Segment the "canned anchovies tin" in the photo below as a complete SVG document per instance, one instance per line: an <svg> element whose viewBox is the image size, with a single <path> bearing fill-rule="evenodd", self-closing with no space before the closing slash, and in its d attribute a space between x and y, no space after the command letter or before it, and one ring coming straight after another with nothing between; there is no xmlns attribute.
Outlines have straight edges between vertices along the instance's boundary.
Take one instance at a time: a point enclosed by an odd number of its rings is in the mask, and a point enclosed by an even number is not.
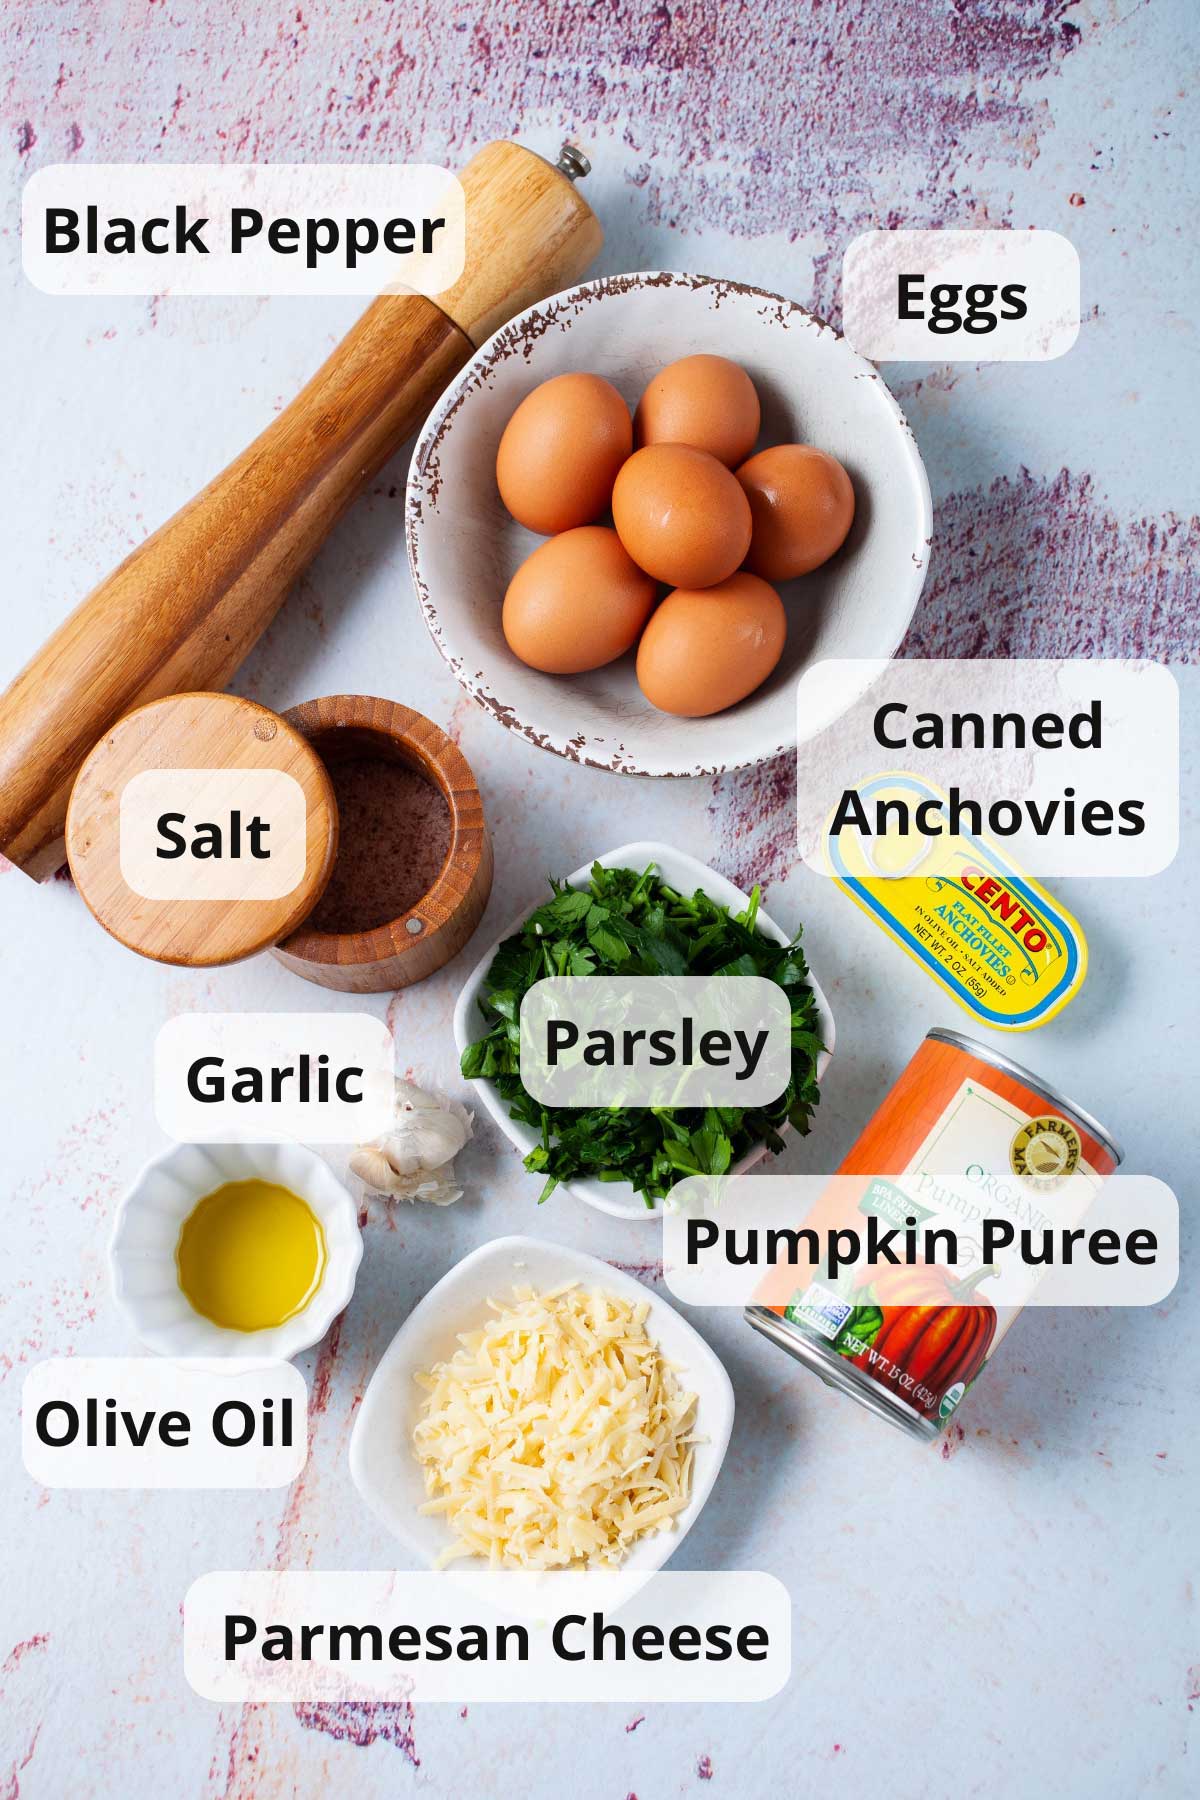
<svg viewBox="0 0 1200 1800"><path fill-rule="evenodd" d="M989 1193L1060 1194L1066 1185L1086 1199L1120 1163L1122 1151L1090 1115L1002 1053L951 1030L933 1029L927 1036L844 1160L837 1174L866 1177L857 1209L897 1225L916 1214L918 1221L952 1212L975 1197L958 1193L953 1171L963 1170L963 1184L987 1182ZM942 1269L928 1265L890 1269L868 1303L832 1311L806 1292L788 1304L746 1308L748 1322L834 1386L921 1440L936 1440L1020 1309L1006 1307L1004 1320L982 1297L963 1304L964 1294L989 1272L978 1268L956 1283ZM837 1183L805 1222L821 1230L846 1223L845 1183Z"/></svg>
<svg viewBox="0 0 1200 1800"><path fill-rule="evenodd" d="M1077 920L1039 883L1023 872L1000 847L981 837L947 831L922 842L914 863L910 838L889 841L826 836L828 863L838 886L979 1023L1000 1031L1028 1031L1056 1016L1077 994L1087 973L1087 941ZM859 791L862 799L875 803L900 795L911 805L914 792L943 806L950 804L940 787L910 773L876 777ZM885 865L902 856L906 872Z"/></svg>

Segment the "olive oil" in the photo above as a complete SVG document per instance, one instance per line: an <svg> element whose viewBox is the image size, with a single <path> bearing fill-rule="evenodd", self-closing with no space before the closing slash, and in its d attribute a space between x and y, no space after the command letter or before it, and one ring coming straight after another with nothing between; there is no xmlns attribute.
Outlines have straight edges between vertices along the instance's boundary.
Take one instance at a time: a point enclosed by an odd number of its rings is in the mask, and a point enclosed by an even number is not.
<svg viewBox="0 0 1200 1800"><path fill-rule="evenodd" d="M196 1312L227 1329L251 1332L279 1326L302 1310L322 1282L327 1252L322 1225L308 1204L289 1189L258 1178L228 1183L203 1197L183 1222L175 1252L180 1289Z"/></svg>

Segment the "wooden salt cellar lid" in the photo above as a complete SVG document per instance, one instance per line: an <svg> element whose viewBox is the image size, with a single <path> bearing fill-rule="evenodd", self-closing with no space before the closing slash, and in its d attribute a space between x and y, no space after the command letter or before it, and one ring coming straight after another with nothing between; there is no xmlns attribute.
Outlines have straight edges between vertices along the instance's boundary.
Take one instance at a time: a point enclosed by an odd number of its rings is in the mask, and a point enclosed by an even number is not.
<svg viewBox="0 0 1200 1800"><path fill-rule="evenodd" d="M305 737L278 715L252 701L223 693L192 693L153 701L128 714L97 744L83 764L71 794L66 827L67 855L75 885L98 922L123 945L153 960L204 968L238 961L277 943L313 911L332 873L338 841L337 807L328 771ZM291 855L301 868L299 836L303 836L302 874L289 893L273 898L147 898L127 883L121 861L121 796L132 779L147 770L281 770L298 782L305 801L304 823L274 822L271 857ZM192 864L199 887L205 874L201 864Z"/></svg>

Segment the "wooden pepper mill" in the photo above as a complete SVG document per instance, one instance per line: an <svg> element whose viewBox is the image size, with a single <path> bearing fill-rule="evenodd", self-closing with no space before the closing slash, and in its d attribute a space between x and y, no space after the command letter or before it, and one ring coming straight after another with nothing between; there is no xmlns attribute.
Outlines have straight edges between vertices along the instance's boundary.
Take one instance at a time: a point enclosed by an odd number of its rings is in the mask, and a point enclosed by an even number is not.
<svg viewBox="0 0 1200 1800"><path fill-rule="evenodd" d="M517 144L497 141L481 150L460 174L466 198L466 265L460 281L436 301L416 294L375 299L301 393L234 462L118 566L74 611L0 697L0 851L37 880L61 866L67 805L75 776L93 746L131 709L170 694L223 688L273 617L293 582L351 501L413 432L439 394L480 343L515 313L580 278L602 245L602 227L572 183L590 170L586 158L567 144L555 166Z"/></svg>

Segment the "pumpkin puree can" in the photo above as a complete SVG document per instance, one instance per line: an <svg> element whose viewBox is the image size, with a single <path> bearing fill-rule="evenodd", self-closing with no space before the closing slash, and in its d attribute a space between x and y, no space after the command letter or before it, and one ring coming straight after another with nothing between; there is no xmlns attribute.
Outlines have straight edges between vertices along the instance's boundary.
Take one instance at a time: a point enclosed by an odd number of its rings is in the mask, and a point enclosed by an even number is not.
<svg viewBox="0 0 1200 1800"><path fill-rule="evenodd" d="M838 1176L864 1176L857 1212L874 1213L888 1225L954 1224L969 1248L971 1218L1005 1210L1022 1224L1053 1218L1065 1208L1079 1217L1097 1188L1121 1162L1121 1151L1098 1121L1010 1058L953 1030L932 1029L839 1168ZM1020 1309L997 1310L980 1297L964 1305L965 1294L984 1283L991 1271L977 1266L960 1276L934 1265L902 1265L876 1270L853 1305L818 1285L797 1293L789 1305L752 1305L745 1310L748 1322L834 1386L920 1440L936 1440ZM846 1183L838 1183L804 1221L820 1230L854 1222L846 1217Z"/></svg>

